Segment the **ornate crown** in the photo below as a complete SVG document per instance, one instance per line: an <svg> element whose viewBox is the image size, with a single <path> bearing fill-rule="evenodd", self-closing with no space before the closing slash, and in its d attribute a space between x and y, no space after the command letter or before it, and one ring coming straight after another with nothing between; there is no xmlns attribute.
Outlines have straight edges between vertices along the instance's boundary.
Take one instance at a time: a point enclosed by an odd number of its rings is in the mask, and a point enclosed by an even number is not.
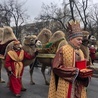
<svg viewBox="0 0 98 98"><path fill-rule="evenodd" d="M67 25L67 29L69 34L68 33L68 38L72 37L70 38L72 38L80 36L83 36L80 26L80 23L79 22L75 20L76 21L70 20L72 21L69 21Z"/></svg>

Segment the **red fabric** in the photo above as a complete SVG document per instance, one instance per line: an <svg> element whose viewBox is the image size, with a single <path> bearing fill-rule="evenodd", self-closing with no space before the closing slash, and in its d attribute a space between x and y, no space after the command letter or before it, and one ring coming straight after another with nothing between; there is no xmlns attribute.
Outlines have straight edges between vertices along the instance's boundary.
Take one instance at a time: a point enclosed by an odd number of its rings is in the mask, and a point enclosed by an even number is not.
<svg viewBox="0 0 98 98"><path fill-rule="evenodd" d="M20 94L22 86L21 83L21 79L19 78L15 78L12 74L9 78L10 83L9 81L10 90L15 94Z"/></svg>
<svg viewBox="0 0 98 98"><path fill-rule="evenodd" d="M88 49L90 50L90 56L93 61L95 58L95 54L96 50L97 49L93 48Z"/></svg>
<svg viewBox="0 0 98 98"><path fill-rule="evenodd" d="M68 92L68 98L71 98L71 94L72 84L70 82Z"/></svg>
<svg viewBox="0 0 98 98"><path fill-rule="evenodd" d="M4 55L5 51L6 48L9 43L16 40L17 39L14 39L10 40L7 42L3 44L1 44L2 40L0 43L0 54Z"/></svg>
<svg viewBox="0 0 98 98"><path fill-rule="evenodd" d="M14 62L10 57L9 55L6 55L5 64L5 68L8 69L8 67L11 67L11 69L13 73L13 74L10 75L9 78L10 90L15 94L20 94L22 85L21 84L21 78L16 78L14 75L15 71ZM24 52L24 60L25 58L30 59L34 58L35 57L28 54L29 53ZM24 68L23 68L21 73L21 77L22 77L23 71ZM20 51L15 52L19 55L20 53Z"/></svg>
<svg viewBox="0 0 98 98"><path fill-rule="evenodd" d="M81 70L81 69L85 69L87 64L86 60L81 60L83 61L76 61L76 62L75 66Z"/></svg>
<svg viewBox="0 0 98 98"><path fill-rule="evenodd" d="M90 53L95 53L96 49L95 51L95 48L90 48Z"/></svg>

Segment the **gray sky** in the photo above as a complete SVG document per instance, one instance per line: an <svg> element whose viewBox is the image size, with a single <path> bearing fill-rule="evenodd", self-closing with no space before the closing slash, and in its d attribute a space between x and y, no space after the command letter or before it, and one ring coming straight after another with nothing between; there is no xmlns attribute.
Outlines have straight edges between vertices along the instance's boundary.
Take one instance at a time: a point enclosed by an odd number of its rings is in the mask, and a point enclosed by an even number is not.
<svg viewBox="0 0 98 98"><path fill-rule="evenodd" d="M32 22L36 16L37 17L41 12L41 8L43 3L47 5L48 5L52 2L53 3L55 3L59 5L61 4L62 0L27 0L26 4L25 4L28 11L29 16L30 14L31 20Z"/></svg>
<svg viewBox="0 0 98 98"><path fill-rule="evenodd" d="M30 17L30 20L29 18L28 23L30 23L34 22L34 18L38 16L41 12L41 8L43 3L46 5L50 5L51 2L57 4L57 5L61 5L61 4L63 0L28 0L27 1L26 4L24 6L26 10L27 8L27 13ZM98 0L89 0L93 3L98 3ZM27 0L18 0L21 2L21 1L25 1ZM0 0L0 2L4 1L4 0ZM69 0L64 0L67 1ZM6 1L8 0L5 0Z"/></svg>
<svg viewBox="0 0 98 98"><path fill-rule="evenodd" d="M31 23L34 22L34 18L37 17L41 13L41 8L43 3L44 3L45 5L50 5L50 4L52 2L52 3L55 3L59 5L61 5L62 0L19 0L19 2L23 2L26 1L26 3L25 4L24 7L25 7L25 9L27 9L27 14L31 17L28 19L27 23ZM0 3L5 1L5 2L9 0L0 0ZM14 22L13 21L11 25L14 25ZM17 1L18 1L18 0Z"/></svg>
<svg viewBox="0 0 98 98"><path fill-rule="evenodd" d="M30 22L33 22L35 17L37 17L41 12L41 7L43 2L44 4L48 5L52 2L53 3L57 3L55 4L61 5L61 4L63 0L27 0L26 4L25 4L28 11L27 15L28 14L29 14L31 18L30 17ZM98 3L98 0L89 0L93 2L91 3ZM66 1L67 0L65 0L65 1Z"/></svg>

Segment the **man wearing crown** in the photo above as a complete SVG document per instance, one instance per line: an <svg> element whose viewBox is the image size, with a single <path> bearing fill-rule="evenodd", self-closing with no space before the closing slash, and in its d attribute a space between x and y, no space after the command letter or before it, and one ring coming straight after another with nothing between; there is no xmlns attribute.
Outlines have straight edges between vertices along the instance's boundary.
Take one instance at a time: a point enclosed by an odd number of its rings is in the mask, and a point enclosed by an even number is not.
<svg viewBox="0 0 98 98"><path fill-rule="evenodd" d="M87 98L86 91L86 87L87 87L89 82L89 78L90 78L92 74L92 70L87 69L86 66L86 58L85 60L84 55L80 48L83 39L83 35L81 31L79 22L75 21L71 20L73 21L68 22L68 34L69 32L68 39L68 44L61 47L57 52L55 57L53 61L52 68L53 69L51 75L50 84L49 89L48 98Z"/></svg>

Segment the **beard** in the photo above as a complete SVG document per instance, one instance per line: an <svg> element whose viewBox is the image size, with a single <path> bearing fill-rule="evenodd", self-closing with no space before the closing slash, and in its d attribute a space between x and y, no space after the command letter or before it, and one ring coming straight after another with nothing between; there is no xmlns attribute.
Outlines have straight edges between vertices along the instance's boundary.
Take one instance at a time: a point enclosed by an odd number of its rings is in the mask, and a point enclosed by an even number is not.
<svg viewBox="0 0 98 98"><path fill-rule="evenodd" d="M12 48L16 51L19 51L23 48L19 47L14 47Z"/></svg>
<svg viewBox="0 0 98 98"><path fill-rule="evenodd" d="M19 46L17 49L18 51L22 49L20 48Z"/></svg>

